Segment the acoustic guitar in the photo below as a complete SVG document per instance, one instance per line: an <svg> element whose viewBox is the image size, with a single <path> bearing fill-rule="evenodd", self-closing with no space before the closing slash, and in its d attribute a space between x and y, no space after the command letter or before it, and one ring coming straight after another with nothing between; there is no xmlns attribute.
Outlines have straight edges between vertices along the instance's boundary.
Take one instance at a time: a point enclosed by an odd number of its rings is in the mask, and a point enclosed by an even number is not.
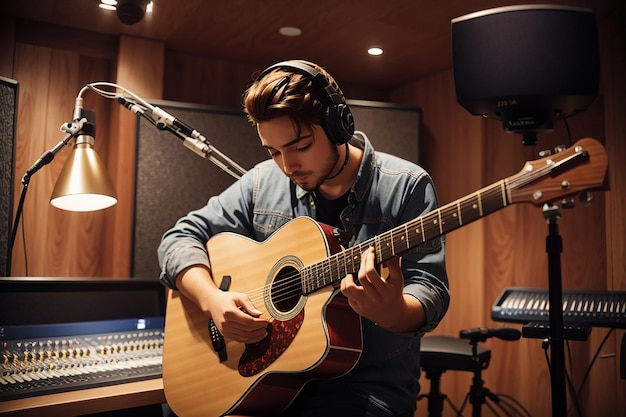
<svg viewBox="0 0 626 417"><path fill-rule="evenodd" d="M377 263L381 263L514 203L524 202L541 205L584 191L602 187L607 171L607 157L603 145L586 137L564 151L525 164L520 172L361 243L345 249L338 244L330 228L307 217L299 217L289 222L262 243L231 233L214 235L207 243L214 278L222 289L245 293L269 321L268 336L260 343L244 344L223 338L211 320L196 306L176 291L168 291L163 358L163 379L166 398L175 413L180 416L260 415L278 412L287 407L308 380L341 376L351 370L359 359L361 348L360 320L335 285L348 274L357 272L362 252L369 246L375 246Z"/></svg>

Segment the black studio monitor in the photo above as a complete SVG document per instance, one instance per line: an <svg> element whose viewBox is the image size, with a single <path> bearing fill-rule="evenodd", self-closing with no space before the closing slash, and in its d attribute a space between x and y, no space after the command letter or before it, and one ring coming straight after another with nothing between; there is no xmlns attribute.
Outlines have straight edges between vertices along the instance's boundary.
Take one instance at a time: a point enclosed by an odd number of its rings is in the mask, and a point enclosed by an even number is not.
<svg viewBox="0 0 626 417"><path fill-rule="evenodd" d="M451 21L452 56L455 87L458 103L473 115L502 120L504 131L533 136L538 133L551 132L555 120L586 110L598 94L599 82L599 49L595 15L592 10L572 7L545 5L520 5L485 10L456 18Z"/></svg>

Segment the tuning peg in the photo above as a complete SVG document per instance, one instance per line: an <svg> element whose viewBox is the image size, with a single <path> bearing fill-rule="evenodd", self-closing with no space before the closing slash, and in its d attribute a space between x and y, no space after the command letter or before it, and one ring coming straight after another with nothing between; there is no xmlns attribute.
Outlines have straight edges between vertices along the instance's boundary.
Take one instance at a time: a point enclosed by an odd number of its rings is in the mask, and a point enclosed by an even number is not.
<svg viewBox="0 0 626 417"><path fill-rule="evenodd" d="M545 157L549 156L553 153L549 150L542 150L538 152L539 156L540 157L542 158Z"/></svg>
<svg viewBox="0 0 626 417"><path fill-rule="evenodd" d="M558 145L554 148L554 152L557 153L561 152L567 149L568 148L564 145Z"/></svg>
<svg viewBox="0 0 626 417"><path fill-rule="evenodd" d="M563 198L561 202L561 207L565 209L570 209L575 207L575 203L574 199L567 199Z"/></svg>
<svg viewBox="0 0 626 417"><path fill-rule="evenodd" d="M579 201L585 205L588 206L590 205L593 199L593 195L588 191L584 191L579 194Z"/></svg>

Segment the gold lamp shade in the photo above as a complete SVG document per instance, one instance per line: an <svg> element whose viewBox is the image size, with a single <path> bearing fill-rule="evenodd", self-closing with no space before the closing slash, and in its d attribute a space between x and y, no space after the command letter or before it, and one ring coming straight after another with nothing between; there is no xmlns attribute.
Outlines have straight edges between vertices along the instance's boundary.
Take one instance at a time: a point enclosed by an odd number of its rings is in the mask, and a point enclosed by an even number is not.
<svg viewBox="0 0 626 417"><path fill-rule="evenodd" d="M116 191L100 158L93 148L93 143L77 141L58 178L50 199L52 205L63 210L85 212L105 209L117 203Z"/></svg>

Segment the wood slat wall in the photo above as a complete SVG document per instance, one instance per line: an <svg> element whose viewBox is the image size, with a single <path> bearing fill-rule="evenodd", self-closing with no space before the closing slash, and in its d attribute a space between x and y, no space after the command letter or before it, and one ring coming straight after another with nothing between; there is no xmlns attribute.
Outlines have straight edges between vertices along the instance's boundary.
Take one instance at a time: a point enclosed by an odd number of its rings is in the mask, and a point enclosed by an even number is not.
<svg viewBox="0 0 626 417"><path fill-rule="evenodd" d="M58 126L70 119L77 91L88 81L114 80L145 97L235 107L255 67L165 51L160 43L125 37L117 41L117 50L93 52L73 50L67 41L42 28L40 33L32 33L25 39L18 34L11 43L3 39L2 45L11 45L15 52L12 57L2 56L1 75L20 81L16 161L15 203L19 198L21 175L41 154L63 139ZM124 277L129 275L134 160L132 119L116 104L87 93L84 107L95 108L98 118L96 148L110 170L122 201L113 209L95 213L67 213L49 206L49 195L68 152L60 152L53 162L31 179L23 218L25 241L19 232L13 255L13 276L25 275L40 276ZM590 109L570 120L574 140L588 135L602 141L609 152L611 191L596 194L590 207L580 205L564 212L559 227L564 240L563 263L563 287L573 289L626 290L626 227L624 223L626 179L626 133L620 120L626 109L626 68L624 28L617 16L600 23L602 52L602 93ZM350 99L383 99L422 107L424 114L424 135L421 161L434 177L442 204L447 203L520 170L525 160L533 159L538 150L567 142L561 125L554 134L540 136L537 149L524 148L517 137L503 132L498 122L471 117L456 103L450 69L390 92L375 91L338 80ZM448 235L448 269L451 278L452 306L436 334L457 336L460 329L481 326L500 326L490 320L491 305L503 287L517 285L547 288L547 258L543 244L548 230L539 208L517 204ZM491 340L485 345L492 350L492 363L482 375L491 391L512 395L537 416L550 415L550 381L540 341L523 339L514 343ZM591 372L581 398L584 415L612 416L625 407L626 383L619 378L619 344L624 332L619 330L610 336ZM608 331L594 328L588 342L571 342L571 364L567 362L575 385L580 383L587 365ZM449 372L444 374L442 389L456 405L460 404L472 381L469 373ZM426 402L421 401L416 415L426 416ZM422 377L422 392L427 392L430 384ZM175 66L166 55L177 56ZM452 416L450 407L444 407L446 416ZM207 85L195 91L192 85Z"/></svg>

